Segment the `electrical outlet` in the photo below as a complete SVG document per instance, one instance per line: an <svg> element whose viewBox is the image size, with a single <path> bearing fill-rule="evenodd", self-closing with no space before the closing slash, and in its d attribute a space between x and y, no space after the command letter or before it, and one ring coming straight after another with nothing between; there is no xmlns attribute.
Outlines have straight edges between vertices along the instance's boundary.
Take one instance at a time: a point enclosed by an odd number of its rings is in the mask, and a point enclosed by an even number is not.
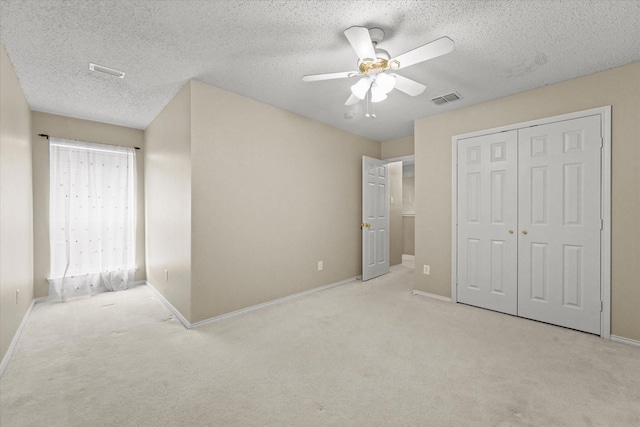
<svg viewBox="0 0 640 427"><path fill-rule="evenodd" d="M428 275L430 275L430 266L428 265L424 265L423 268L423 274Z"/></svg>
<svg viewBox="0 0 640 427"><path fill-rule="evenodd" d="M165 281L168 281L169 277L169 273L167 269L164 270L164 275Z"/></svg>
<svg viewBox="0 0 640 427"><path fill-rule="evenodd" d="M319 271L323 270L323 261L318 261L318 271Z"/></svg>

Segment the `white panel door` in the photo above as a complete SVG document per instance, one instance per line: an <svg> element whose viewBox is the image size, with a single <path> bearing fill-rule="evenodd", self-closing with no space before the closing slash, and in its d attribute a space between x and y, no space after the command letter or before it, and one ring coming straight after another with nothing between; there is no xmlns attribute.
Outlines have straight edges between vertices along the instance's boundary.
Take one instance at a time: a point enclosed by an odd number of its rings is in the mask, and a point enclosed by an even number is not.
<svg viewBox="0 0 640 427"><path fill-rule="evenodd" d="M601 291L600 287L601 179L601 143L600 115L581 118L532 127L519 130L519 211L518 281L519 287L517 315L600 335Z"/></svg>
<svg viewBox="0 0 640 427"><path fill-rule="evenodd" d="M362 196L363 200L362 211L362 277L363 281L385 274L389 272L389 238L388 169L385 161L363 156L362 167L363 185Z"/></svg>
<svg viewBox="0 0 640 427"><path fill-rule="evenodd" d="M517 130L470 138L458 142L457 205L457 301L515 315L517 311L517 194L518 188L517 157Z"/></svg>

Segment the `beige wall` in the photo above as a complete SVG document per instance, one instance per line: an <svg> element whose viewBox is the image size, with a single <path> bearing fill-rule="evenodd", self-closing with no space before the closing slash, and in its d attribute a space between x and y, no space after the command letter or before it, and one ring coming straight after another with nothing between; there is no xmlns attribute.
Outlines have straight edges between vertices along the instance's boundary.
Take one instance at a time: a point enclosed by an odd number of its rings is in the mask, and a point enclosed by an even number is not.
<svg viewBox="0 0 640 427"><path fill-rule="evenodd" d="M387 141L381 142L381 158L384 159L393 159L393 158L406 156L414 154L414 135Z"/></svg>
<svg viewBox="0 0 640 427"><path fill-rule="evenodd" d="M403 214L411 215L415 214L415 176L407 176L403 178L403 201L402 210Z"/></svg>
<svg viewBox="0 0 640 427"><path fill-rule="evenodd" d="M47 280L50 270L49 219L49 147L46 139L37 134L45 134L57 137L106 144L134 147L142 147L144 143L144 134L142 130L34 111L31 114L31 136L33 140L33 160L34 256L34 288L36 297L48 296L49 286ZM145 233L144 210L144 157L140 150L136 150L137 184L136 252L135 260L138 267L135 276L135 280L145 280L145 247L144 243Z"/></svg>
<svg viewBox="0 0 640 427"><path fill-rule="evenodd" d="M4 357L21 322L33 299L33 270L32 171L30 109L3 45L0 45L0 360ZM16 291L20 292L16 300Z"/></svg>
<svg viewBox="0 0 640 427"><path fill-rule="evenodd" d="M390 198L389 203L389 260L391 266L401 264L403 251L403 222L402 213L403 191L402 162L394 162L388 164L389 174L389 193Z"/></svg>
<svg viewBox="0 0 640 427"><path fill-rule="evenodd" d="M511 96L416 121L415 126L416 180L416 266L415 289L450 297L451 281L451 152L451 138L455 135L608 105L612 106L612 334L640 341L640 247L640 104L640 62ZM422 275L422 264L431 264L431 276Z"/></svg>
<svg viewBox="0 0 640 427"><path fill-rule="evenodd" d="M145 191L147 239L146 243L147 255L147 279L187 320L191 322L191 240L192 236L191 205L191 83L187 83L145 130ZM165 270L168 270L168 280L165 280Z"/></svg>
<svg viewBox="0 0 640 427"><path fill-rule="evenodd" d="M415 215L406 215L402 217L403 246L403 254L410 255L415 255Z"/></svg>
<svg viewBox="0 0 640 427"><path fill-rule="evenodd" d="M361 155L380 158L380 146L378 142L347 133L301 116L192 80L192 320L197 321L353 277L361 274ZM316 263L324 261L324 269L318 272Z"/></svg>

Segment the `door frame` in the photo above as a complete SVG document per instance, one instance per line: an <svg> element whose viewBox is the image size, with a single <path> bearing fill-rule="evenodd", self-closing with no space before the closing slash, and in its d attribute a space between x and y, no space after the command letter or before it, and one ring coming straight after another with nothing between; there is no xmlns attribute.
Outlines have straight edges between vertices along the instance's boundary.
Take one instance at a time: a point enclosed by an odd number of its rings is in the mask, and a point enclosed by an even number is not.
<svg viewBox="0 0 640 427"><path fill-rule="evenodd" d="M388 164L398 162L403 162L408 161L412 161L414 164L414 168L415 166L415 154L409 154L411 155L406 155L397 157L382 159L377 159L384 162L386 163L384 164ZM387 254L388 259L390 256L390 247ZM364 276L363 271L360 276L359 276L361 280ZM362 258L363 260L365 255L363 252L362 254ZM390 240L390 236L389 234L389 238ZM369 156L364 156L367 157Z"/></svg>
<svg viewBox="0 0 640 427"><path fill-rule="evenodd" d="M600 249L601 253L601 299L602 303L601 318L601 338L611 339L611 105L514 124L452 136L452 228L451 283L451 301L457 304L457 162L457 149L458 141L463 139L547 124L590 116L600 116L603 148L602 149L601 166L602 170L601 181L601 213L602 225Z"/></svg>

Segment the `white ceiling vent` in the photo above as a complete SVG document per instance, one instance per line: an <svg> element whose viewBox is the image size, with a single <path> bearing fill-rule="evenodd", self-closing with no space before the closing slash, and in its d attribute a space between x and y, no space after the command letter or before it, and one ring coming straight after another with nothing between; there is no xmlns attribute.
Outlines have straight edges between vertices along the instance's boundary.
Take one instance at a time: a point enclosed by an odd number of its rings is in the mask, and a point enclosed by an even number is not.
<svg viewBox="0 0 640 427"><path fill-rule="evenodd" d="M441 105L444 104L458 100L462 98L458 93L454 92L438 97L432 99L432 102L437 105Z"/></svg>

